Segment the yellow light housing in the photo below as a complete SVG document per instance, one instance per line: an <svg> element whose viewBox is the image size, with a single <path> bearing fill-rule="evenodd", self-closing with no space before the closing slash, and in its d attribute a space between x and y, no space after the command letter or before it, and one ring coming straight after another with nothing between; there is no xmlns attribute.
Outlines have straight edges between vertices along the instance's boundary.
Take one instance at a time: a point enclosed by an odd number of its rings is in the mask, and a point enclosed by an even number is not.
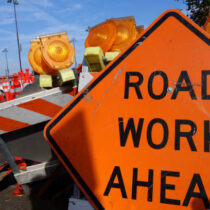
<svg viewBox="0 0 210 210"><path fill-rule="evenodd" d="M126 47L137 37L137 33L135 21L134 17L125 17L123 18L115 18L114 21L116 25L117 31L117 36L110 51L121 51Z"/></svg>
<svg viewBox="0 0 210 210"><path fill-rule="evenodd" d="M74 62L75 53L74 50L73 46L69 40L66 32L62 32L62 33L51 34L37 37L40 39L42 46L41 50L42 54L44 60L50 68L56 71L70 67Z"/></svg>
<svg viewBox="0 0 210 210"><path fill-rule="evenodd" d="M110 50L116 38L117 34L116 26L114 20L112 19L110 19L106 21L93 27L89 29L89 33L87 38L86 39L85 44L85 48L90 47L101 47L104 53Z"/></svg>
<svg viewBox="0 0 210 210"><path fill-rule="evenodd" d="M45 62L42 57L41 48L41 44L39 40L31 40L31 47L28 54L28 59L30 64L35 72L42 75L45 74L49 74L52 70Z"/></svg>

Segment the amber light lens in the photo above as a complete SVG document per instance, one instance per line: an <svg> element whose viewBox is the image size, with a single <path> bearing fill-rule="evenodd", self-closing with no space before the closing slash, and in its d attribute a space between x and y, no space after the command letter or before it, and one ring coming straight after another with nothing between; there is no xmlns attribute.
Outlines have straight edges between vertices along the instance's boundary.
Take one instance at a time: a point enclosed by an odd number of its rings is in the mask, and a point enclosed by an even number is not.
<svg viewBox="0 0 210 210"><path fill-rule="evenodd" d="M66 32L62 32L64 33L61 33L50 35L41 36L39 37L41 41L42 46L41 50L44 61L46 62L48 66L56 72L59 70L70 67L74 62L75 53L74 48L70 41L69 40Z"/></svg>
<svg viewBox="0 0 210 210"><path fill-rule="evenodd" d="M209 16L204 25L204 30L206 30L209 34L210 32L210 16Z"/></svg>
<svg viewBox="0 0 210 210"><path fill-rule="evenodd" d="M115 25L116 23L117 31L117 36L115 40L111 49L111 51L121 51L126 47L136 38L137 34L136 26L134 17L127 17L123 18L120 18L114 19Z"/></svg>
<svg viewBox="0 0 210 210"><path fill-rule="evenodd" d="M89 29L89 33L87 38L86 39L85 44L85 48L89 47L93 47L97 46L101 47L104 53L110 50L116 38L117 34L116 26L113 20L114 19L111 19Z"/></svg>
<svg viewBox="0 0 210 210"><path fill-rule="evenodd" d="M64 62L68 57L69 53L70 53L68 48L67 45L64 44L66 43L55 41L51 43L48 47L47 52L50 58L55 61L58 62Z"/></svg>
<svg viewBox="0 0 210 210"><path fill-rule="evenodd" d="M41 48L41 44L39 40L32 40L31 43L31 47L28 54L28 59L31 66L34 71L39 74L49 74L52 70L45 62L42 57Z"/></svg>

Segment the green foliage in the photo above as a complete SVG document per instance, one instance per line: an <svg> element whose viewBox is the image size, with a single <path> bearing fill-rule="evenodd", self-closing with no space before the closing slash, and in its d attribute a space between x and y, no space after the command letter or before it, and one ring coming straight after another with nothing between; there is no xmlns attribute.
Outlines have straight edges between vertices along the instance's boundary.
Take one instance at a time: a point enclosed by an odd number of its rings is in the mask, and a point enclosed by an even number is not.
<svg viewBox="0 0 210 210"><path fill-rule="evenodd" d="M188 17L191 19L196 23L201 26L203 26L209 14L210 8L210 0L183 0L186 5L187 5Z"/></svg>

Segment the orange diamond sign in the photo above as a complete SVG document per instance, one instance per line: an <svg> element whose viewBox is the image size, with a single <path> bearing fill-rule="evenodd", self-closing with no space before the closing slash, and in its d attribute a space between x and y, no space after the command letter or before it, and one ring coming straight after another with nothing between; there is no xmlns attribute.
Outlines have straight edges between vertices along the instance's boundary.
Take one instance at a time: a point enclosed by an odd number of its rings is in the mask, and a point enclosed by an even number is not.
<svg viewBox="0 0 210 210"><path fill-rule="evenodd" d="M64 165L95 208L100 209L159 209L163 210L174 209L210 209L210 177L209 173L210 153L210 36L203 30L177 10L169 10L164 13L134 42L111 63L84 89L48 124L45 130L45 135L48 141Z"/></svg>

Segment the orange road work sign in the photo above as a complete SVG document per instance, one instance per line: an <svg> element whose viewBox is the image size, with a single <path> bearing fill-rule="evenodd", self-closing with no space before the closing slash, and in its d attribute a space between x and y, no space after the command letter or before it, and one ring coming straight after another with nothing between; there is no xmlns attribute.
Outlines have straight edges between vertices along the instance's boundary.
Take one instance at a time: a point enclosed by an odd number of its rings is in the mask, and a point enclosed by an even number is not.
<svg viewBox="0 0 210 210"><path fill-rule="evenodd" d="M210 177L209 173L210 155L210 45L209 34L203 30L180 12L176 10L169 10L164 13L156 20L126 49L112 62L84 89L48 124L45 130L45 135L48 141L64 165L95 208L100 209L158 209L162 210L175 209L210 209Z"/></svg>

